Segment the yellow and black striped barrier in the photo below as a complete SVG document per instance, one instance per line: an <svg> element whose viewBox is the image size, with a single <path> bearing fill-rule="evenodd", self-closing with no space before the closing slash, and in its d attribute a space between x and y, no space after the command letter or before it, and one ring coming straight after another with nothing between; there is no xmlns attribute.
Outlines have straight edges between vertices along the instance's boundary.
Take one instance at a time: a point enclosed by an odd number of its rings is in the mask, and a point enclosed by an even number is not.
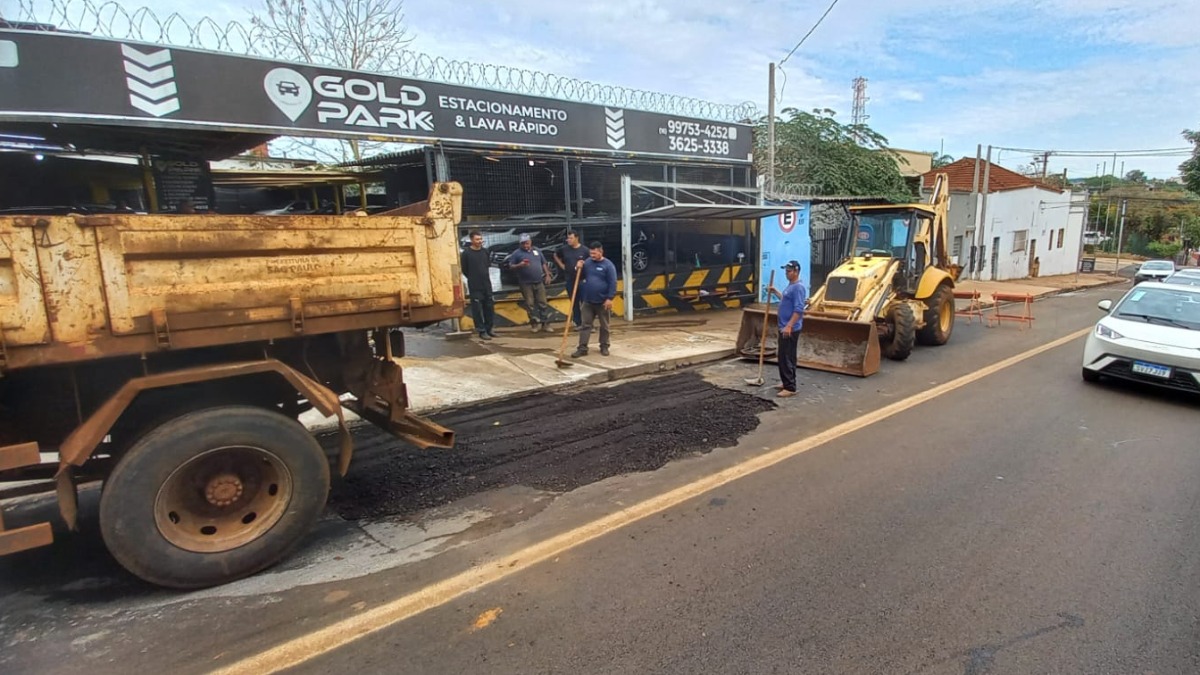
<svg viewBox="0 0 1200 675"><path fill-rule="evenodd" d="M689 269L684 271L634 278L635 314L683 313L724 308L737 308L754 301L754 266L745 264ZM495 292L496 327L528 325L528 317L520 290L514 289ZM549 288L547 300L553 310L552 321L559 322L566 320L570 305L570 289L557 284ZM614 300L613 314L620 317L624 312L624 281L619 279L617 296ZM473 330L469 301L462 322L462 330Z"/></svg>

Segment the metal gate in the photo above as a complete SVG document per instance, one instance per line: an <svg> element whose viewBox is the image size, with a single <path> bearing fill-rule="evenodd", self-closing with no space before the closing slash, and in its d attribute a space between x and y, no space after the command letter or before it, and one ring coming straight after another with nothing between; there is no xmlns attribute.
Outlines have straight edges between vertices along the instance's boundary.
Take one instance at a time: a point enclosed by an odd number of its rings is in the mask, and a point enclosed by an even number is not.
<svg viewBox="0 0 1200 675"><path fill-rule="evenodd" d="M835 269L845 256L846 245L845 238L848 232L848 228L842 228L814 229L811 233L812 254L811 259L811 291L821 287L830 273Z"/></svg>

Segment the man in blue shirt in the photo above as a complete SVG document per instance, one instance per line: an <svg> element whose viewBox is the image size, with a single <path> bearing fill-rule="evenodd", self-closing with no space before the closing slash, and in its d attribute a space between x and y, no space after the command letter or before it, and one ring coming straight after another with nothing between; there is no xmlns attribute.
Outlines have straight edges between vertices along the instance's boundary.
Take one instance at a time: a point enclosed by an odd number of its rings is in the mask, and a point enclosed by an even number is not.
<svg viewBox="0 0 1200 675"><path fill-rule="evenodd" d="M808 292L800 280L800 263L792 259L783 267L789 284L782 292L772 286L768 291L779 299L778 312L778 320L779 334L777 344L777 358L781 382L777 396L784 398L794 396L796 392L796 373L798 344Z"/></svg>
<svg viewBox="0 0 1200 675"><path fill-rule="evenodd" d="M609 320L614 297L617 291L617 272L614 264L604 257L603 247L600 242L592 242L589 246L589 259L578 262L581 276L579 292L582 324L578 346L572 357L577 358L588 355L588 344L595 320L599 319L599 342L601 356L608 356L610 343Z"/></svg>
<svg viewBox="0 0 1200 675"><path fill-rule="evenodd" d="M558 251L554 253L554 261L564 273L563 280L568 294L576 287L576 277L580 272L580 261L586 261L589 257L589 249L582 245L577 232L570 230L566 234L566 244ZM580 299L577 292L572 304L571 319L576 329L581 328L581 318Z"/></svg>
<svg viewBox="0 0 1200 675"><path fill-rule="evenodd" d="M549 322L551 310L546 298L546 284L550 277L548 264L540 250L532 246L531 237L527 234L520 234L520 248L512 252L505 262L516 274L523 296L532 331L536 333L542 330L549 331Z"/></svg>

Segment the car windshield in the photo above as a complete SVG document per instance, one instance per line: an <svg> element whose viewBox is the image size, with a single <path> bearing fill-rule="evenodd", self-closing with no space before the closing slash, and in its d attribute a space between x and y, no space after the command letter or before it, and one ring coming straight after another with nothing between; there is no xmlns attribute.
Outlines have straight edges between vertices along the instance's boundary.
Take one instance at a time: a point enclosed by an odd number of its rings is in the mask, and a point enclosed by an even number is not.
<svg viewBox="0 0 1200 675"><path fill-rule="evenodd" d="M1177 289L1155 288L1139 288L1132 291L1121 301L1113 314L1119 318L1157 324L1173 325L1194 330L1200 330L1200 290L1195 290L1189 287L1181 287Z"/></svg>
<svg viewBox="0 0 1200 675"><path fill-rule="evenodd" d="M907 211L894 212L862 213L856 215L856 237L854 247L854 254L860 256L869 253L900 258L904 257L909 237L911 218L911 213Z"/></svg>
<svg viewBox="0 0 1200 675"><path fill-rule="evenodd" d="M1200 275L1194 274L1181 274L1177 273L1165 279L1167 283L1188 285L1191 286L1200 286Z"/></svg>
<svg viewBox="0 0 1200 675"><path fill-rule="evenodd" d="M1173 264L1165 261L1149 261L1142 265L1142 270L1155 271L1173 270Z"/></svg>

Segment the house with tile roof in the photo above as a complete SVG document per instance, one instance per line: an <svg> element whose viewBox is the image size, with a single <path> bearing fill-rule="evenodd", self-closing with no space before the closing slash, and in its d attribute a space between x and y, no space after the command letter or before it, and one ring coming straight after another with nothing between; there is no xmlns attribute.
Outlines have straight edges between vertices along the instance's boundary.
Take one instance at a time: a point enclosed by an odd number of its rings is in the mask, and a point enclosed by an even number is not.
<svg viewBox="0 0 1200 675"><path fill-rule="evenodd" d="M1073 273L1080 257L1087 204L1086 193L1074 193L1028 177L993 163L989 172L985 161L979 160L979 199L973 199L976 159L968 157L921 175L921 192L928 195L939 172L949 175L949 232L953 256L964 268L963 276L986 280L1000 280ZM978 224L982 208L985 172L987 177L985 222L981 233Z"/></svg>

